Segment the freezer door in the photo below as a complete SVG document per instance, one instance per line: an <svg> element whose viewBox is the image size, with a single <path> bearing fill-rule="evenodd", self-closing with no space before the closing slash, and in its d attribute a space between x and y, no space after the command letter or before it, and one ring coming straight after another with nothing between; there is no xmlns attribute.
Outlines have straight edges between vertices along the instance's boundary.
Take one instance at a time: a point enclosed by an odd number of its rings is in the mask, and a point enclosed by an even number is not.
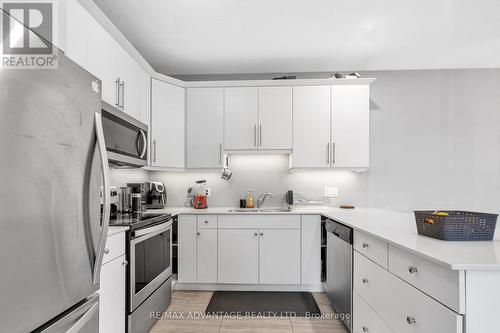
<svg viewBox="0 0 500 333"><path fill-rule="evenodd" d="M55 321L38 330L37 333L95 333L99 332L99 297L97 293L74 308L70 310Z"/></svg>
<svg viewBox="0 0 500 333"><path fill-rule="evenodd" d="M2 214L0 226L0 262L2 266L0 277L0 332L29 332L56 317L98 290L99 259L104 245L106 219L101 219L100 206L100 193L107 164L98 139L101 104L100 81L59 52L59 69L26 70L0 69L0 172L2 179L0 186L0 210Z"/></svg>

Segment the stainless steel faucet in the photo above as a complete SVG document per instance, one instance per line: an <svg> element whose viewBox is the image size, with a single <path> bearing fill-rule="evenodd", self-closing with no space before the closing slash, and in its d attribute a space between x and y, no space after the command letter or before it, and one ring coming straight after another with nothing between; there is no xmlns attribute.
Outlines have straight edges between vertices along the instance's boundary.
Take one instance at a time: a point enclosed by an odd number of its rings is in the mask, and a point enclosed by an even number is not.
<svg viewBox="0 0 500 333"><path fill-rule="evenodd" d="M257 208L261 208L263 205L265 201L268 196L272 198L274 198L274 195L271 193L264 193L260 195L259 196L257 202Z"/></svg>

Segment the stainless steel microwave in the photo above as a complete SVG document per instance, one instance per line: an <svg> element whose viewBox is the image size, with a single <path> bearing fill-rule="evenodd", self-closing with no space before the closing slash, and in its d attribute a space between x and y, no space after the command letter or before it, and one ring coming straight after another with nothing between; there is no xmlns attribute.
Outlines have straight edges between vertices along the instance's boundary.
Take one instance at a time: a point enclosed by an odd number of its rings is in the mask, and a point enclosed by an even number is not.
<svg viewBox="0 0 500 333"><path fill-rule="evenodd" d="M102 102L102 121L105 141L110 165L117 167L141 167L147 165L148 129L147 125L135 119L124 112L105 102Z"/></svg>

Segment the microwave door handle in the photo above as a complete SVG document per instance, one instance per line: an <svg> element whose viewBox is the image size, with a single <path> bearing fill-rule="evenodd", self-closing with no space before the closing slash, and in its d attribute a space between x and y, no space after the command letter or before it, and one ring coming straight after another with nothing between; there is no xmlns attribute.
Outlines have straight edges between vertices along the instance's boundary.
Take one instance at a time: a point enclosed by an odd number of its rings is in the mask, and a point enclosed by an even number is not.
<svg viewBox="0 0 500 333"><path fill-rule="evenodd" d="M101 163L103 179L103 208L102 227L102 231L98 246L93 269L93 285L98 285L100 278L100 273L105 247L108 232L110 216L110 190L109 169L108 160L102 124L102 119L101 114L96 112L95 115L95 122L96 134L100 157L101 157Z"/></svg>
<svg viewBox="0 0 500 333"><path fill-rule="evenodd" d="M138 136L137 143L137 150L140 155L139 158L143 159L146 153L147 147L147 139L145 133L141 128L139 131L140 132L140 136ZM139 151L139 140L142 136L143 144L143 146L142 151Z"/></svg>

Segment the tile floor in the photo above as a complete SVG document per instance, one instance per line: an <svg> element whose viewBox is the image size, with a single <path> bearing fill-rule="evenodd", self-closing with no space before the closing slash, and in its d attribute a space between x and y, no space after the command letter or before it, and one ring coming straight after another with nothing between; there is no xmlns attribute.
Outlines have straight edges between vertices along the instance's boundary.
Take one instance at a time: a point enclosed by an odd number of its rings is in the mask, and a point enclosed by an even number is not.
<svg viewBox="0 0 500 333"><path fill-rule="evenodd" d="M162 316L152 328L149 333L216 333L218 332L229 333L233 332L258 333L347 333L347 331L339 320L330 318L334 312L327 298L325 293L313 293L316 300L325 318L249 318L208 318L200 319L199 315L204 313L212 294L212 291L174 291L172 298L172 303Z"/></svg>

